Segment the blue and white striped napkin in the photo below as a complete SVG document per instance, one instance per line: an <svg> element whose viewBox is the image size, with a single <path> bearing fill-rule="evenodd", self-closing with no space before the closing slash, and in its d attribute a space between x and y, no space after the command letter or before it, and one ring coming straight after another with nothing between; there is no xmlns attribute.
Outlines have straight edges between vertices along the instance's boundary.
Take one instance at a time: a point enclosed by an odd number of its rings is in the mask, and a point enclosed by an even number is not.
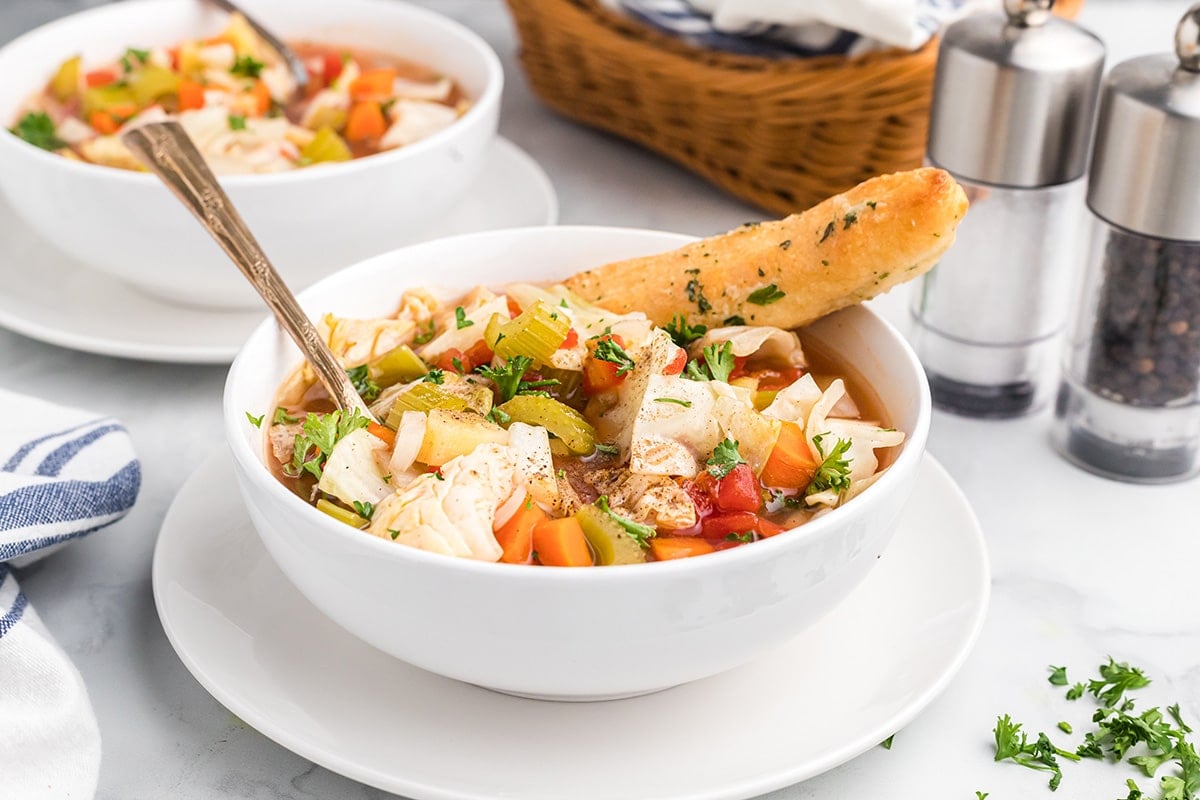
<svg viewBox="0 0 1200 800"><path fill-rule="evenodd" d="M0 799L39 800L43 798L92 798L95 793L100 760L100 734L81 675L47 631L18 584L14 570L44 556L74 539L89 534L118 520L133 506L141 482L140 468L126 429L114 420L0 390Z"/></svg>
<svg viewBox="0 0 1200 800"><path fill-rule="evenodd" d="M601 0L607 5L654 27L708 49L776 58L855 54L890 47L917 50L946 25L968 13L1001 7L999 0Z"/></svg>

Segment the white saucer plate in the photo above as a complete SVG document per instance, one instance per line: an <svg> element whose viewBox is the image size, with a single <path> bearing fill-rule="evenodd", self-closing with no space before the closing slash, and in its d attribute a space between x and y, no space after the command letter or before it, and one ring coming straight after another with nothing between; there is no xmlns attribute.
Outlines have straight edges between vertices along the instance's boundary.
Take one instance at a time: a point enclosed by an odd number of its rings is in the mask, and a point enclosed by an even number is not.
<svg viewBox="0 0 1200 800"><path fill-rule="evenodd" d="M430 674L376 651L336 626L307 602L275 566L254 532L237 493L230 456L223 450L208 459L184 485L164 520L153 562L153 592L165 632L185 665L208 691L237 716L286 748L325 767L369 785L419 800L551 800L748 798L813 777L857 756L906 725L945 688L969 654L984 622L990 581L984 541L969 504L943 468L927 455L918 486L892 544L860 588L830 615L778 651L731 672L648 696L600 703L562 704L506 696Z"/></svg>
<svg viewBox="0 0 1200 800"><path fill-rule="evenodd" d="M111 276L88 267L63 254L24 226L6 199L0 196L0 321L0 326L37 340L79 351L148 361L203 364L229 364L246 338L264 315L257 309L228 311L182 306L142 293ZM556 224L559 215L556 193L545 172L527 153L506 139L496 138L482 175L447 219L427 233L426 239L493 229Z"/></svg>

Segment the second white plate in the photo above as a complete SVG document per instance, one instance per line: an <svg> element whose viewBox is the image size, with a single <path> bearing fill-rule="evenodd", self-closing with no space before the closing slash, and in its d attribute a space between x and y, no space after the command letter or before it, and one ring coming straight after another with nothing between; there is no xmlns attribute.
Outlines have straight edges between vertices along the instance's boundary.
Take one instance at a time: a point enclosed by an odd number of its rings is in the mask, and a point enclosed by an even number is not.
<svg viewBox="0 0 1200 800"><path fill-rule="evenodd" d="M153 593L165 632L183 662L204 687L237 716L286 748L344 776L418 800L630 800L714 800L752 797L820 774L869 749L908 723L945 688L969 654L983 623L990 588L986 551L977 520L955 483L929 456L894 540L866 581L835 611L784 647L743 668L653 695L604 703L560 704L506 696L430 674L385 655L345 632L310 605L280 572L261 544L241 503L226 450L207 460L182 488L164 520L153 561Z"/></svg>
<svg viewBox="0 0 1200 800"><path fill-rule="evenodd" d="M0 293L0 327L52 344L81 351L148 361L205 364L230 363L245 339L265 314L261 310L225 311L179 306L140 292L114 278L72 260L24 227L4 198L0 197L0 279L6 289ZM427 239L493 229L556 224L559 215L555 190L541 167L528 154L507 139L496 138L483 173L444 222L430 231Z"/></svg>

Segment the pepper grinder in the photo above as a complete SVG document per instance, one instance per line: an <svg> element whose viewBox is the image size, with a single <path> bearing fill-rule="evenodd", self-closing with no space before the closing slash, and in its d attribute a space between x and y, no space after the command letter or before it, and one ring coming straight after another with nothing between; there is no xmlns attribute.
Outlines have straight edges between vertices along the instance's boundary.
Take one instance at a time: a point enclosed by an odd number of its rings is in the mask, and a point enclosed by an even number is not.
<svg viewBox="0 0 1200 800"><path fill-rule="evenodd" d="M1127 481L1151 483L1179 480L1200 472L1200 181L1200 3L1186 13L1176 32L1176 52L1136 58L1118 65L1104 83L1087 203L1093 215L1093 244L1073 331L1067 343L1064 373L1058 401L1055 440L1066 457L1093 472Z"/></svg>
<svg viewBox="0 0 1200 800"><path fill-rule="evenodd" d="M914 344L928 374L934 403L945 410L978 417L1010 417L1032 412L1047 402L1057 382L1058 338L1064 326L1078 264L1077 231L1082 212L1088 153L1105 56L1104 44L1093 34L1052 14L1053 0L1005 0L1003 13L973 15L947 28L940 45L928 144L927 161L952 173L966 191L972 207L959 227L956 244L921 281L913 297Z"/></svg>

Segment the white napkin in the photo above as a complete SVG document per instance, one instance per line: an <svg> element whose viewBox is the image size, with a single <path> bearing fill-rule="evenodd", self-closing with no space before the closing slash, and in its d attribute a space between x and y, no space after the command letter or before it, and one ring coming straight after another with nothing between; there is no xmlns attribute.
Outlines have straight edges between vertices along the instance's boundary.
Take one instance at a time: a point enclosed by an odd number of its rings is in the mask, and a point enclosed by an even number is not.
<svg viewBox="0 0 1200 800"><path fill-rule="evenodd" d="M916 51L947 25L971 12L1000 9L1001 0L600 0L607 5L705 47L777 57L785 55L855 54L881 48L898 47Z"/></svg>
<svg viewBox="0 0 1200 800"><path fill-rule="evenodd" d="M0 390L0 800L87 800L95 795L100 759L100 733L80 674L46 630L17 583L14 569L42 557L73 539L93 532L121 518L135 502L140 483L140 468L125 428L114 420Z"/></svg>

